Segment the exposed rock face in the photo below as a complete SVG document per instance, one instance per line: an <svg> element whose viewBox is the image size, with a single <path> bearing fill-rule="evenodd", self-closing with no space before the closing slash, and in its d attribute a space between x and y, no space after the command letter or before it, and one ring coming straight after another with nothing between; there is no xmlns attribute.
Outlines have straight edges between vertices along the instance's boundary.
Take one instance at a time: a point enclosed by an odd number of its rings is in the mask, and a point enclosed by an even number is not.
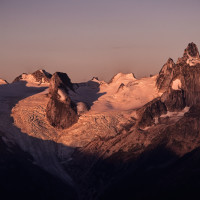
<svg viewBox="0 0 200 200"><path fill-rule="evenodd" d="M145 127L150 126L155 123L155 117L158 117L162 115L167 113L167 109L165 105L160 99L161 98L158 98L148 103L140 109L139 108L138 113L141 117L138 124L140 128L144 128Z"/></svg>
<svg viewBox="0 0 200 200"><path fill-rule="evenodd" d="M117 93L122 90L123 90L124 86L125 87L124 83L121 83L117 91Z"/></svg>
<svg viewBox="0 0 200 200"><path fill-rule="evenodd" d="M195 43L194 45L193 41L192 43L189 43L187 48L184 51L183 57L178 59L177 64L184 64L186 63L191 66L195 66L198 62L199 64L200 62L199 52L197 47Z"/></svg>
<svg viewBox="0 0 200 200"><path fill-rule="evenodd" d="M47 106L46 111L46 115L48 120L52 126L63 129L70 127L72 125L77 122L78 118L77 111L75 103L73 103L68 95L68 92L70 89L73 90L73 86L67 74L59 72L57 72L53 74L53 75L50 82L49 93L50 99Z"/></svg>
<svg viewBox="0 0 200 200"><path fill-rule="evenodd" d="M199 52L197 47L195 43L194 45L193 41L192 43L189 43L187 47L184 51L183 57L178 59L177 63L181 63L189 61L187 60L190 59L199 59Z"/></svg>
<svg viewBox="0 0 200 200"><path fill-rule="evenodd" d="M156 84L158 88L160 91L164 91L168 88L173 77L173 73L172 72L175 65L174 61L170 58L169 58L167 62L163 66L160 72L159 71L159 76L158 76Z"/></svg>
<svg viewBox="0 0 200 200"><path fill-rule="evenodd" d="M159 90L162 90L162 92L167 91L168 95L169 95L168 99L174 99L178 94L179 98L176 100L180 102L177 105L180 104L180 110L185 103L188 107L189 106L196 104L200 102L200 81L199 79L200 73L199 54L197 46L193 43L190 43L184 52L183 57L178 60L177 64L171 63L173 62L169 60L166 65L164 65L157 79L157 83L156 83ZM175 90L183 90L180 92L172 92ZM180 100L181 96L185 99ZM175 108L178 109L176 105ZM165 96L166 98L166 93Z"/></svg>
<svg viewBox="0 0 200 200"><path fill-rule="evenodd" d="M196 65L191 67L187 65L182 66L180 72L180 79L182 84L182 88L185 92L186 104L189 106L196 104L198 104L200 101L200 78L199 80L200 72L200 64L196 64Z"/></svg>
<svg viewBox="0 0 200 200"><path fill-rule="evenodd" d="M44 82L49 82L52 76L52 75L44 70L38 70L32 73L32 74L35 78L37 82L46 83Z"/></svg>
<svg viewBox="0 0 200 200"><path fill-rule="evenodd" d="M188 56L195 58L199 58L199 52L197 47L195 43L194 45L193 41L192 43L189 43L187 48L185 49L184 53L184 57L190 57Z"/></svg>
<svg viewBox="0 0 200 200"><path fill-rule="evenodd" d="M166 105L168 111L174 112L175 111L179 111L185 108L186 104L184 95L184 91L182 90L173 90L169 93L164 93L161 97L162 102Z"/></svg>
<svg viewBox="0 0 200 200"><path fill-rule="evenodd" d="M33 74L28 74L24 73L19 76L15 78L13 82L24 81L36 83L42 84L40 83L49 83L50 79L52 75L44 70L38 70L32 73Z"/></svg>
<svg viewBox="0 0 200 200"><path fill-rule="evenodd" d="M58 88L61 89L66 90L64 91L68 92L68 90L73 90L73 84L72 84L70 79L66 73L59 72L55 72L57 73L54 73L50 81L49 92L52 96L55 93L57 93Z"/></svg>
<svg viewBox="0 0 200 200"><path fill-rule="evenodd" d="M174 63L172 59L168 59L167 63L163 66L157 78L156 84L159 91L164 93L161 97L161 101L167 111L171 112L175 112L183 110L187 106L191 107L193 105L200 104L200 64L198 63L199 59L199 54L197 46L193 43L190 43L184 52L183 57L178 60L177 64ZM155 120L154 118L160 116L159 108L156 109L157 113L153 110L151 108L155 107L155 102L153 101L144 106L145 111L143 112L139 126L143 127L151 125Z"/></svg>

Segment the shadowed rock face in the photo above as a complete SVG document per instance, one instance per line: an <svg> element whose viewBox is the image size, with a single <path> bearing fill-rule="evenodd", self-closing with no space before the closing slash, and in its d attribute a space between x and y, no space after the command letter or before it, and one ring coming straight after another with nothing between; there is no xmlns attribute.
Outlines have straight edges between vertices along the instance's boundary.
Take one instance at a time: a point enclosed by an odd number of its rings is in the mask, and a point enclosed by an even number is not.
<svg viewBox="0 0 200 200"><path fill-rule="evenodd" d="M46 111L46 115L49 122L53 127L64 129L69 127L78 121L78 117L75 103L73 103L68 95L68 92L70 89L73 90L73 86L67 74L59 72L56 72L52 77L50 81L49 94L50 99L47 106Z"/></svg>
<svg viewBox="0 0 200 200"><path fill-rule="evenodd" d="M174 112L175 111L181 111L184 107L185 109L186 104L184 95L184 91L182 90L173 90L168 94L169 93L164 93L161 98L161 99L166 106L168 111Z"/></svg>
<svg viewBox="0 0 200 200"><path fill-rule="evenodd" d="M138 113L141 117L138 124L140 128L144 128L145 127L150 126L155 123L154 118L157 117L162 116L160 115L165 114L167 113L167 109L165 104L159 99L161 98L158 98L148 103L140 109L139 108Z"/></svg>

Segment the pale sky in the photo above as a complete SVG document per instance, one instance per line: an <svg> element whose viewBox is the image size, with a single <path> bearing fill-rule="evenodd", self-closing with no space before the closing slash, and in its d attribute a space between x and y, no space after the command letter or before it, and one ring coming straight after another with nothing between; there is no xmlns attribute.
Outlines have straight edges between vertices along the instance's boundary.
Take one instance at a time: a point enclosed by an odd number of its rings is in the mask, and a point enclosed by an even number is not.
<svg viewBox="0 0 200 200"><path fill-rule="evenodd" d="M182 56L184 50L189 42L195 42L200 49L200 0L108 0L0 0L0 77L10 81L23 72L30 73L42 68L51 73L58 71L66 72L72 80L74 82L86 81L96 76L107 81L115 74L119 72L132 72L138 77L147 76L158 73L164 63L170 57L176 61L178 57Z"/></svg>

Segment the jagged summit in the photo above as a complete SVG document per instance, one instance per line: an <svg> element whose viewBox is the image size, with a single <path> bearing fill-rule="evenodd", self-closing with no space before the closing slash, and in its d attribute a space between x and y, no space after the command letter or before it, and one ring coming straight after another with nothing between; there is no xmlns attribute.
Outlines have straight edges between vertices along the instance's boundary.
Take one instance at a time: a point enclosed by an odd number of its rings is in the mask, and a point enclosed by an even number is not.
<svg viewBox="0 0 200 200"><path fill-rule="evenodd" d="M190 43L186 49L184 51L183 57L179 58L178 62L171 67L169 63L170 63L170 61L165 64L158 75L156 84L159 91L165 93L162 99L166 99L166 96L169 100L169 103L171 107L173 101L177 103L178 101L182 106L177 106L181 109L183 109L183 105L190 106L194 105L199 104L200 100L200 82L199 78L200 74L200 67L199 62L200 64L199 52L197 47L194 43Z"/></svg>
<svg viewBox="0 0 200 200"><path fill-rule="evenodd" d="M187 47L184 51L183 57L179 58L178 57L177 64L179 64L184 65L185 63L189 65L190 66L195 66L195 65L200 63L199 51L198 50L197 45L192 42L190 43L189 43Z"/></svg>
<svg viewBox="0 0 200 200"><path fill-rule="evenodd" d="M156 86L157 84L158 89L162 91L167 89L168 88L173 75L172 72L175 65L174 61L172 60L174 59L169 58L165 64L163 66L159 73L159 75L157 79Z"/></svg>
<svg viewBox="0 0 200 200"><path fill-rule="evenodd" d="M49 91L52 95L55 92L57 92L59 88L65 90L68 94L68 89L73 90L73 84L72 84L70 79L66 73L59 72L55 72L52 77L51 76L50 83Z"/></svg>
<svg viewBox="0 0 200 200"><path fill-rule="evenodd" d="M5 80L0 78L0 85L8 84L9 83Z"/></svg>
<svg viewBox="0 0 200 200"><path fill-rule="evenodd" d="M186 56L195 58L199 58L199 52L196 44L192 42L191 43L190 42L184 52L184 55L182 56Z"/></svg>
<svg viewBox="0 0 200 200"><path fill-rule="evenodd" d="M24 73L19 76L16 78L15 78L13 82L24 81L26 81L32 83L38 83L40 84L45 83L49 83L50 81L50 79L52 75L44 70L38 70L36 71L31 74Z"/></svg>
<svg viewBox="0 0 200 200"><path fill-rule="evenodd" d="M168 58L167 62L165 63L168 64L172 64L173 66L174 62L172 58Z"/></svg>

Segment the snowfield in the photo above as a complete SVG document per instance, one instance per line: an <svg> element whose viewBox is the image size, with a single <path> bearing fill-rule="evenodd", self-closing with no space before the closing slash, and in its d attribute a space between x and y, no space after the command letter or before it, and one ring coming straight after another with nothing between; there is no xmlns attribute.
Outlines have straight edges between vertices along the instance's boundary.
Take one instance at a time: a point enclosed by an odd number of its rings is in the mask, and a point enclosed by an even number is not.
<svg viewBox="0 0 200 200"><path fill-rule="evenodd" d="M139 79L138 80L131 74L126 74L118 73L112 80L109 84L102 81L95 80L91 81L84 85L84 84L80 85L78 89L73 94L73 92L69 95L75 102L84 101L91 106L91 111L98 112L102 112L114 110L122 111L125 110L136 109L142 106L148 102L161 95L158 91L156 87L155 83L157 76Z"/></svg>

